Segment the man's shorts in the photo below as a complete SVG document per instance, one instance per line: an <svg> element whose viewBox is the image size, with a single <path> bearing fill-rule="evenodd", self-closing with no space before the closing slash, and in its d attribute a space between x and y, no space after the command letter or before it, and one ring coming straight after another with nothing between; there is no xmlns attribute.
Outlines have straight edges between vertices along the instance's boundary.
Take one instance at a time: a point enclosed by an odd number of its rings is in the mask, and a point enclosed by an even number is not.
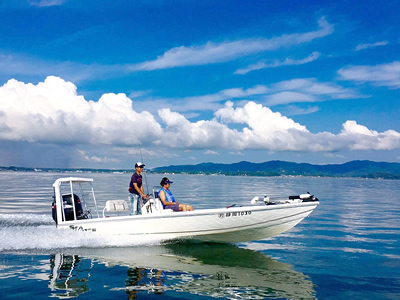
<svg viewBox="0 0 400 300"><path fill-rule="evenodd" d="M179 208L179 204L172 204L174 205L170 205L166 206L166 209L172 209L174 211L180 211Z"/></svg>

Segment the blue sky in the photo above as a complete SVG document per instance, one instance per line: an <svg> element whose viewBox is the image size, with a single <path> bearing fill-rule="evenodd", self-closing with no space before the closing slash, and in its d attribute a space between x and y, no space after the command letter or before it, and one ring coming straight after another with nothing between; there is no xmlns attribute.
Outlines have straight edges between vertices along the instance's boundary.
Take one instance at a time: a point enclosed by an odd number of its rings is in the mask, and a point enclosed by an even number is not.
<svg viewBox="0 0 400 300"><path fill-rule="evenodd" d="M130 168L143 158L148 167L176 164L195 164L203 162L231 163L245 160L253 162L280 160L320 164L341 163L356 159L400 162L400 35L400 5L398 1L283 1L121 1L17 0L0 2L0 152L0 166Z"/></svg>

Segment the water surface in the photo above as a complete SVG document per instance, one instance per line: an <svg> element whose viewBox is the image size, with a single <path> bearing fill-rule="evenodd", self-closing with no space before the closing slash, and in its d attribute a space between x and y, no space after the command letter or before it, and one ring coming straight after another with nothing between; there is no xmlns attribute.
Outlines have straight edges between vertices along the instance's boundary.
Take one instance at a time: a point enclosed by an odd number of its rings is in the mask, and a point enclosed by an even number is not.
<svg viewBox="0 0 400 300"><path fill-rule="evenodd" d="M52 184L58 177L77 176L94 178L96 197L102 207L108 199L126 199L130 174L0 172L0 294L7 299L28 297L34 299L71 297L105 299L157 298L161 295L171 298L294 299L400 299L400 207L399 203L400 181L361 179L287 177L245 177L182 175L167 175L174 182L171 188L178 201L192 204L195 208L220 207L232 205L248 205L251 197L267 195L272 196L298 194L308 191L320 198L321 203L311 215L289 232L270 239L237 244L221 244L190 242L163 242L152 239L127 240L118 236L100 237L87 232L61 232L57 230L51 217ZM149 174L146 179L149 190L158 185L163 175Z"/></svg>

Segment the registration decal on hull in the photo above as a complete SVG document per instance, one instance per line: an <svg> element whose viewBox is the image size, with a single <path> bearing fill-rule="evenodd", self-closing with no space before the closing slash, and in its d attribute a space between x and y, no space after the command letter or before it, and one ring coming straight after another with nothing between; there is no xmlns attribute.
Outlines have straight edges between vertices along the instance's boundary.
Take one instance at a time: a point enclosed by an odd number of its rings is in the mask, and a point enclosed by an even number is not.
<svg viewBox="0 0 400 300"><path fill-rule="evenodd" d="M244 216L251 215L252 211L243 211L241 212L234 212L222 213L218 214L219 219L220 218L231 217L239 217Z"/></svg>

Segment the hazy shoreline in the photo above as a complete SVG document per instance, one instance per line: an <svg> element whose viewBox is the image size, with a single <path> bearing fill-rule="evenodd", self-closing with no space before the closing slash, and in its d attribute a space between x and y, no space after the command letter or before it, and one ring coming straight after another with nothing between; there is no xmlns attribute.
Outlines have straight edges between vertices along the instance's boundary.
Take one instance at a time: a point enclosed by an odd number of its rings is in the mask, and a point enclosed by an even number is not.
<svg viewBox="0 0 400 300"><path fill-rule="evenodd" d="M297 163L281 161L272 161L261 163L253 163L244 161L237 163L229 164L207 163L203 163L195 165L178 165L159 167L145 170L150 174L185 174L219 176L240 176L263 177L318 177L341 178L358 178L381 179L400 179L400 163L388 162L358 161L351 161L346 163L340 164L314 165L305 163ZM99 169L93 168L37 168L10 166L8 167L0 166L0 171L31 172L80 173L112 173L116 174L133 173L134 169L111 169L103 168Z"/></svg>

